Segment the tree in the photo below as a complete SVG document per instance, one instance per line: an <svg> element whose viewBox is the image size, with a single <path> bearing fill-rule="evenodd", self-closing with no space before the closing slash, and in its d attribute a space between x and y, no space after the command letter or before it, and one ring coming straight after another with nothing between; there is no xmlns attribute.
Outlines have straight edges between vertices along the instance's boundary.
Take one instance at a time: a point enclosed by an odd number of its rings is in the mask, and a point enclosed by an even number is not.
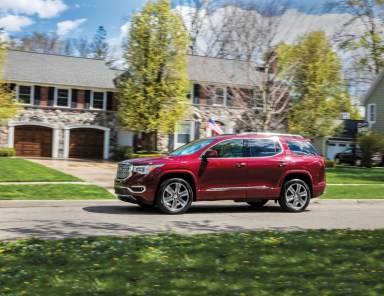
<svg viewBox="0 0 384 296"><path fill-rule="evenodd" d="M349 76L353 77L353 81L366 86L371 84L373 80L384 66L384 1L380 0L328 0L325 7L329 11L336 11L344 14L347 18L344 22L340 30L335 36L335 40L340 49L346 52L348 56L353 62L350 66Z"/></svg>
<svg viewBox="0 0 384 296"><path fill-rule="evenodd" d="M289 1L282 0L266 1L246 1L226 2L234 5L226 5L224 1L208 0L174 0L178 3L193 3L192 8L183 12L186 28L188 28L191 39L190 48L190 53L213 57L239 60L244 62L242 71L246 77L253 77L247 86L252 92L235 86L230 75L227 74L224 66L221 75L227 75L232 99L241 103L245 101L249 107L237 121L236 130L253 131L277 131L284 132L286 128L286 120L290 106L289 102L290 82L294 68L277 68L278 55L275 49L279 42L279 27L285 13L289 7ZM280 79L282 71L285 73L285 81ZM209 90L209 85L203 86Z"/></svg>
<svg viewBox="0 0 384 296"><path fill-rule="evenodd" d="M384 138L378 134L374 132L364 132L359 135L357 142L362 152L362 165L366 167L372 167L372 157L375 153L380 151L384 146Z"/></svg>
<svg viewBox="0 0 384 296"><path fill-rule="evenodd" d="M141 12L133 15L128 39L125 48L125 59L128 66L128 70L119 81L121 92L119 110L119 116L123 126L133 131L147 133L160 131L169 133L174 131L175 126L183 117L186 111L187 93L189 86L186 70L186 56L188 44L188 36L184 28L181 18L177 15L172 13L169 0L161 0L157 2L151 1L146 4Z"/></svg>
<svg viewBox="0 0 384 296"><path fill-rule="evenodd" d="M60 54L62 49L61 44L62 43L60 39L56 34L52 33L45 33L34 32L25 35L20 38L11 38L10 42L9 47L13 49L27 51L42 53L51 54Z"/></svg>
<svg viewBox="0 0 384 296"><path fill-rule="evenodd" d="M351 108L351 104L349 96L347 95L341 73L341 65L339 59L333 50L331 44L323 31L316 31L308 34L303 38L299 38L297 44L293 45L282 44L278 47L280 63L281 68L285 68L295 65L296 69L295 74L292 80L292 102L293 106L288 120L289 132L302 135L313 140L327 135L331 135L335 130L335 120L339 118L341 112L349 112Z"/></svg>
<svg viewBox="0 0 384 296"><path fill-rule="evenodd" d="M107 33L103 26L99 26L94 37L92 44L93 58L98 59L105 59L107 55L108 51L108 44L106 40Z"/></svg>
<svg viewBox="0 0 384 296"><path fill-rule="evenodd" d="M3 72L4 68L4 63L6 54L6 50L4 44L0 42L0 124L2 124L5 120L14 116L18 114L20 110L19 111L19 107L15 104L13 97L13 94L7 90L5 83L2 77Z"/></svg>

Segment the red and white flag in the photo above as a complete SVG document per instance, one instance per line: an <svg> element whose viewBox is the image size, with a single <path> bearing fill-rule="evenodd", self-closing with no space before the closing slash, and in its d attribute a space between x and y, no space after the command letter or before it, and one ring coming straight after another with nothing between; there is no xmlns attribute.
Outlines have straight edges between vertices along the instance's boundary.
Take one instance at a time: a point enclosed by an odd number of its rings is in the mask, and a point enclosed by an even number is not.
<svg viewBox="0 0 384 296"><path fill-rule="evenodd" d="M216 122L210 118L208 121L207 125L206 123L206 128L208 128L214 131L218 134L220 135L225 133L223 131L221 128L218 124L214 123Z"/></svg>

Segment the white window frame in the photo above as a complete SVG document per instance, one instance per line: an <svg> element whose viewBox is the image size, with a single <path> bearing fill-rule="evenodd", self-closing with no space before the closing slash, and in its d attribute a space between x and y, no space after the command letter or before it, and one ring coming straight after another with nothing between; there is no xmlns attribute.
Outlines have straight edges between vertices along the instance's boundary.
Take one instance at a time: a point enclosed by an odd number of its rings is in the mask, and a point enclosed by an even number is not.
<svg viewBox="0 0 384 296"><path fill-rule="evenodd" d="M90 105L90 109L102 110L106 110L107 100L107 92L103 91L91 91ZM96 108L92 105L94 105L94 93L103 93L103 107L101 108Z"/></svg>
<svg viewBox="0 0 384 296"><path fill-rule="evenodd" d="M16 101L17 103L21 103L27 105L34 105L34 94L35 92L34 85L31 85L24 84L20 85L16 85L16 91L15 96L16 94ZM25 87L30 87L31 91L31 94L30 103L26 103L22 102L19 96L20 94L20 86Z"/></svg>
<svg viewBox="0 0 384 296"><path fill-rule="evenodd" d="M368 104L367 109L367 121L370 123L375 123L376 121L376 117L377 111L376 104ZM372 107L372 111L371 113L371 109Z"/></svg>
<svg viewBox="0 0 384 296"><path fill-rule="evenodd" d="M193 121L191 122L181 122L180 125L189 125L189 141L191 141L195 139L194 130L194 123ZM179 127L176 127L174 135L174 149L176 149L187 143L179 143L178 141Z"/></svg>
<svg viewBox="0 0 384 296"><path fill-rule="evenodd" d="M213 105L223 106L227 106L227 87L221 86L215 86L214 89L214 98ZM223 101L222 103L218 103L216 102L217 98L216 92L219 88L220 89L223 91Z"/></svg>
<svg viewBox="0 0 384 296"><path fill-rule="evenodd" d="M66 88L58 87L60 88L55 88L54 95L54 103L53 103L55 107L68 108L70 108L72 103L72 90L70 88ZM59 106L57 105L58 99L58 93L59 89L62 90L67 90L68 92L68 101L67 106Z"/></svg>
<svg viewBox="0 0 384 296"><path fill-rule="evenodd" d="M261 98L262 100L262 94L259 89L253 89L252 92L252 100L253 100L251 104L251 108L255 109L256 110L262 110L262 107L258 107L257 101Z"/></svg>

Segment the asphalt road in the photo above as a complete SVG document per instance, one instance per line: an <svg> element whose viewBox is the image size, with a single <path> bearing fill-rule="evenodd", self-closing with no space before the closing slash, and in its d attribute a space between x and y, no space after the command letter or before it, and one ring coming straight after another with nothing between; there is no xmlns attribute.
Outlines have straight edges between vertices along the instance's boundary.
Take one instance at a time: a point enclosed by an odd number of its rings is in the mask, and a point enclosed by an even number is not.
<svg viewBox="0 0 384 296"><path fill-rule="evenodd" d="M264 230L268 229L286 231L309 229L337 229L341 228L360 229L369 229L384 228L384 200L313 200L305 212L299 213L288 213L281 211L279 206L271 202L261 209L255 209L245 204L238 204L231 202L203 202L193 204L191 209L185 215L166 215L161 213L156 209L148 209L114 200L93 200L91 201L0 201L0 240L35 237L46 239L56 239L68 237L124 235L133 235L169 232L188 234L205 233L221 231L237 231Z"/></svg>

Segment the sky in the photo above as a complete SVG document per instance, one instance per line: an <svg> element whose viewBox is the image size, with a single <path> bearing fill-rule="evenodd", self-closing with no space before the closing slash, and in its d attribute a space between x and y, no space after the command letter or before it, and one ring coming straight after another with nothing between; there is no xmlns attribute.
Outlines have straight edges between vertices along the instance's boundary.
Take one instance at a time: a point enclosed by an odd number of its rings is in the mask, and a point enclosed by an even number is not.
<svg viewBox="0 0 384 296"><path fill-rule="evenodd" d="M133 12L140 11L146 0L0 0L0 28L4 28L8 35L18 37L33 32L50 32L55 33L64 38L68 37L75 38L87 38L92 39L98 27L102 26L106 29L108 38L115 41L126 31L126 24ZM323 13L322 5L325 0L291 0L292 7L302 12L309 14L318 15Z"/></svg>

